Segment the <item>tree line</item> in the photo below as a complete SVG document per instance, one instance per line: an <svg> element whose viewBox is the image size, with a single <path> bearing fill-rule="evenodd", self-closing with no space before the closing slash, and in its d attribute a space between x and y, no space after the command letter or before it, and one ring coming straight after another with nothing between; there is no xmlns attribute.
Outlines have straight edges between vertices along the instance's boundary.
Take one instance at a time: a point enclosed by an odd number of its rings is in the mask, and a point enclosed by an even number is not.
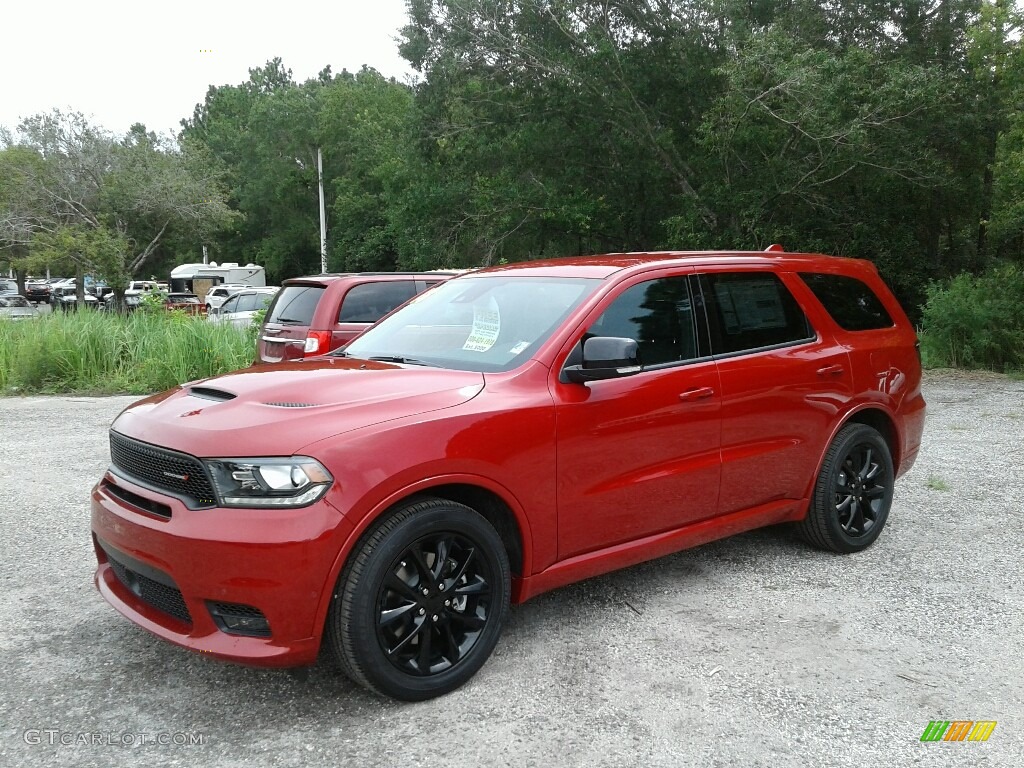
<svg viewBox="0 0 1024 768"><path fill-rule="evenodd" d="M203 243L219 261L259 262L274 281L320 270L316 151L322 152L328 222L329 270L381 270L471 266L587 253L668 249L759 249L778 241L790 249L865 257L875 262L911 310L922 303L928 281L1024 258L1024 60L1021 9L1009 0L410 0L400 51L420 75L413 84L399 83L369 68L297 81L279 58L251 70L246 83L212 87L171 142L135 126L124 139L104 135L78 117L55 114L26 121L14 135L0 137L0 249L22 265L72 252L118 279L195 259Z"/></svg>

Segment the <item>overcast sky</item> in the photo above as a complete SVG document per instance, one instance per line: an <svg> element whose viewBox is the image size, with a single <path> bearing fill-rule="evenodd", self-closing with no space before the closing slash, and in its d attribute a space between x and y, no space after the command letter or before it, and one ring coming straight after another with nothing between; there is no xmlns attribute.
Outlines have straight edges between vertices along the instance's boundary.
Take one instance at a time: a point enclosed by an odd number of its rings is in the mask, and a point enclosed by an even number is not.
<svg viewBox="0 0 1024 768"><path fill-rule="evenodd" d="M23 117L57 108L80 111L111 131L124 134L133 122L143 122L151 131L177 133L180 119L190 117L210 85L239 84L248 78L248 70L278 55L298 82L314 76L329 63L336 74L345 68L355 72L366 63L385 75L404 80L413 72L398 53L396 38L406 20L404 0L245 0L173 0L166 2L114 0L5 0L0 18L4 31L0 45L0 124L13 129Z"/></svg>

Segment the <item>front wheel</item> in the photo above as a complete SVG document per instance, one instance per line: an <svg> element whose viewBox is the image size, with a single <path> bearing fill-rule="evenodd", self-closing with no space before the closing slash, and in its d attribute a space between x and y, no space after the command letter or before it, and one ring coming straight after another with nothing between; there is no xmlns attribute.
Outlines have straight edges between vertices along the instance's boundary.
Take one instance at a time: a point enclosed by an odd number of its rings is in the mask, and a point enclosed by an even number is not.
<svg viewBox="0 0 1024 768"><path fill-rule="evenodd" d="M864 424L852 423L841 429L829 447L817 479L807 516L797 524L797 530L804 539L817 547L839 553L852 553L866 548L878 538L886 521L893 497L894 473L891 452L884 438L874 429Z"/></svg>
<svg viewBox="0 0 1024 768"><path fill-rule="evenodd" d="M509 601L510 573L507 553L493 526L473 509L448 500L432 499L406 505L378 525L358 546L340 577L328 618L327 639L343 670L355 681L383 695L409 701L425 700L453 690L473 676L489 657L499 637Z"/></svg>

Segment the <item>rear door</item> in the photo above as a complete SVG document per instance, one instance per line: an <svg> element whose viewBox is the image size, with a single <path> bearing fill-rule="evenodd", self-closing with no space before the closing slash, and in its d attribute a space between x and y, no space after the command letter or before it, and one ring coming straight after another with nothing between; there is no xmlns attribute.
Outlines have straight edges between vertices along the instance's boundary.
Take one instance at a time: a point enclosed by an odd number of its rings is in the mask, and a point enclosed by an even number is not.
<svg viewBox="0 0 1024 768"><path fill-rule="evenodd" d="M258 358L262 363L276 363L304 358L305 341L313 319L314 312L326 289L324 285L313 283L294 283L285 285L277 293L269 309L259 337L258 348Z"/></svg>
<svg viewBox="0 0 1024 768"><path fill-rule="evenodd" d="M718 513L726 514L782 501L803 499L815 472L838 412L852 396L851 372L847 351L828 332L812 324L782 277L796 281L795 275L780 275L769 269L735 268L705 272L698 277L721 382L722 450L722 479Z"/></svg>

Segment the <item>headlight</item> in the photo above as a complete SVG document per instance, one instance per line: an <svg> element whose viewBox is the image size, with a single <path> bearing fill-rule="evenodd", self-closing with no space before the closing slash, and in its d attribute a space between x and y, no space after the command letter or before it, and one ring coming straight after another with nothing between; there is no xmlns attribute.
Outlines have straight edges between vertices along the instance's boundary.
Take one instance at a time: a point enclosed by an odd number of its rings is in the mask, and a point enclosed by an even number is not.
<svg viewBox="0 0 1024 768"><path fill-rule="evenodd" d="M295 456L282 458L252 458L208 459L204 460L211 473L221 506L231 507L301 507L312 503L322 496L333 482L333 478L319 462L308 457Z"/></svg>

